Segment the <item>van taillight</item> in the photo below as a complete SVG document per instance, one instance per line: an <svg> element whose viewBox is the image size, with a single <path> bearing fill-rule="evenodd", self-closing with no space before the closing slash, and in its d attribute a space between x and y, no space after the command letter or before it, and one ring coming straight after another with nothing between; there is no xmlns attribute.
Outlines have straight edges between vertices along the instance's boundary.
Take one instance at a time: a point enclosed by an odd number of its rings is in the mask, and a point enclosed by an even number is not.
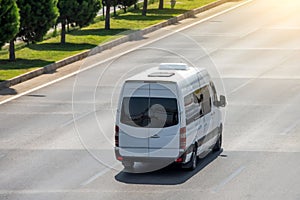
<svg viewBox="0 0 300 200"><path fill-rule="evenodd" d="M186 127L182 127L181 129L180 127L180 149L185 149L186 147Z"/></svg>
<svg viewBox="0 0 300 200"><path fill-rule="evenodd" d="M123 157L119 156L118 155L117 160L122 161L123 159Z"/></svg>
<svg viewBox="0 0 300 200"><path fill-rule="evenodd" d="M119 128L116 124L115 129L115 147L119 147Z"/></svg>

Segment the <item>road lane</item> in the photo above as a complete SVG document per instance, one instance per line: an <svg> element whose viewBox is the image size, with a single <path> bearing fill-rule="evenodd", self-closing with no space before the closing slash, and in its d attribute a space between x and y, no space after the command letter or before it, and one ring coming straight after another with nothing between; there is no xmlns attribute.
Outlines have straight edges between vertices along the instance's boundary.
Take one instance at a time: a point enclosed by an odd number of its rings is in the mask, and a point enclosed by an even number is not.
<svg viewBox="0 0 300 200"><path fill-rule="evenodd" d="M209 199L300 199L299 187L300 141L299 107L300 97L300 77L299 64L300 28L299 15L300 2L289 0L284 3L273 0L254 0L253 2L194 26L179 33L160 40L114 60L109 66L105 63L81 73L77 76L66 79L0 106L1 137L0 144L0 162L0 199L76 199L195 199L199 197ZM209 155L207 159L201 160L195 172L187 172L172 166L155 172L143 174L129 174L122 172L121 167L114 159L112 148L115 105L121 81L125 77L148 68L150 64L176 60L186 60L197 66L206 66L218 83L219 90L226 93L228 100L224 137L223 153ZM71 123L74 116L76 124ZM110 169L105 166L115 166ZM225 87L223 91L221 81Z"/></svg>

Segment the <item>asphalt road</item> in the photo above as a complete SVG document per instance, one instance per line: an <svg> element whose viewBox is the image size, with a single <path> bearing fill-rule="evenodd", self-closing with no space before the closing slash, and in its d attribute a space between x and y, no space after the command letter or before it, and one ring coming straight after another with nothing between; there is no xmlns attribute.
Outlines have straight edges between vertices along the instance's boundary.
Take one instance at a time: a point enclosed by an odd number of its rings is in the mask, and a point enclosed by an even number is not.
<svg viewBox="0 0 300 200"><path fill-rule="evenodd" d="M162 30L160 37L152 38L151 34L111 50L110 57L116 56L111 60L103 58L104 53L81 62L81 66L85 71L19 97L0 106L0 199L39 199L209 199L300 199L300 106L300 47L300 2L296 0L254 0L246 4L201 22L199 17L187 20L188 28L174 33L177 27L184 27L185 23ZM139 174L130 174L123 172L120 164L114 159L113 146L114 113L119 89L123 79L161 62L187 62L196 67L206 67L216 82L219 93L227 95L228 103L225 120L223 152L211 154L204 160L199 161L197 169L191 173L171 166L155 172ZM133 52L128 52L120 56L119 53L134 48ZM239 4L235 1L226 7Z"/></svg>

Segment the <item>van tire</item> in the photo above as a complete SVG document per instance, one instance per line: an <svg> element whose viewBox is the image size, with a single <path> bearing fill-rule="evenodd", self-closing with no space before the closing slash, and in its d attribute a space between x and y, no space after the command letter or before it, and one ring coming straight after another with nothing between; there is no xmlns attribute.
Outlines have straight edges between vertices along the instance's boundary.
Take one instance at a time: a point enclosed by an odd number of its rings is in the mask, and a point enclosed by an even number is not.
<svg viewBox="0 0 300 200"><path fill-rule="evenodd" d="M190 164L190 168L189 166L188 170L192 171L196 169L197 165L197 159L198 161L197 157L198 159L197 152L197 146L195 145L192 155L190 162L189 160Z"/></svg>
<svg viewBox="0 0 300 200"><path fill-rule="evenodd" d="M213 151L216 152L220 151L222 146L222 126L220 126L219 131L219 137L216 143L213 148Z"/></svg>

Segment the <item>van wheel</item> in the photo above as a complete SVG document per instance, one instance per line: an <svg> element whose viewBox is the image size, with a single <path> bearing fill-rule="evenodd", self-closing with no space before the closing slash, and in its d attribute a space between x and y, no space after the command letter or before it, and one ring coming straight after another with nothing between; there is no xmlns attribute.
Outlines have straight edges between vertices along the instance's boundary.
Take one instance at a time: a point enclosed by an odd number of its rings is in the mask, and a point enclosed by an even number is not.
<svg viewBox="0 0 300 200"><path fill-rule="evenodd" d="M197 165L197 148L195 145L195 148L194 148L190 162L190 167L187 169L191 171L196 169Z"/></svg>
<svg viewBox="0 0 300 200"><path fill-rule="evenodd" d="M220 151L222 146L222 133L220 133L220 135L216 143L213 148L213 151L216 152Z"/></svg>

